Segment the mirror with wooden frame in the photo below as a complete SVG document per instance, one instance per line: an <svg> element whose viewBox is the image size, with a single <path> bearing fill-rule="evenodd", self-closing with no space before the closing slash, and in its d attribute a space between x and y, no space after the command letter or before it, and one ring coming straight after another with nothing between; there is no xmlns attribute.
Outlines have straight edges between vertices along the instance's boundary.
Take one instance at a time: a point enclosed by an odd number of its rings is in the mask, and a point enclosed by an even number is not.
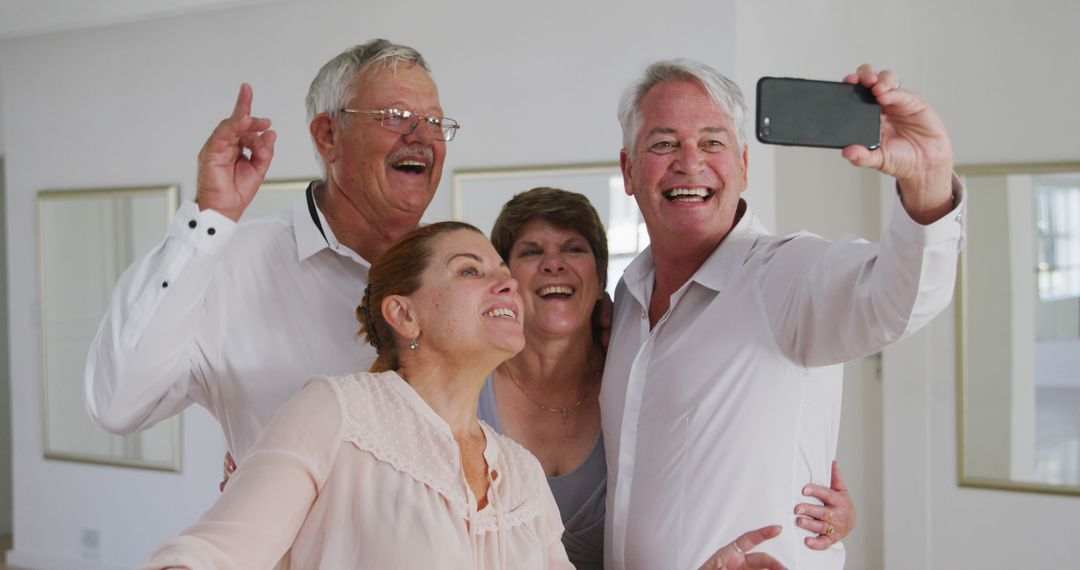
<svg viewBox="0 0 1080 570"><path fill-rule="evenodd" d="M968 205L966 246L957 290L958 322L959 485L963 486L1080 495L1080 162L1070 163L973 166L956 168L966 185Z"/></svg>
<svg viewBox="0 0 1080 570"><path fill-rule="evenodd" d="M38 193L38 237L39 253L44 439L45 458L171 471L181 471L181 417L174 417L140 433L124 436L108 433L92 422L85 408L84 371L88 350L109 302L114 284L132 262L160 240L178 206L178 188L174 186L84 190L51 190Z"/></svg>

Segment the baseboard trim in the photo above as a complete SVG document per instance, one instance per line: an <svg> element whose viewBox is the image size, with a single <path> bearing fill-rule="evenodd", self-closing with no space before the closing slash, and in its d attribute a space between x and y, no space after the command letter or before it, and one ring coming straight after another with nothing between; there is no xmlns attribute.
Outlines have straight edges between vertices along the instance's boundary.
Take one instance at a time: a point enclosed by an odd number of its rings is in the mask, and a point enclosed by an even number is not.
<svg viewBox="0 0 1080 570"><path fill-rule="evenodd" d="M68 570L72 568L78 568L82 570L125 570L126 567L107 564L98 561L83 559L78 559L45 554L33 553L12 549L5 552L5 563L12 566L36 570Z"/></svg>

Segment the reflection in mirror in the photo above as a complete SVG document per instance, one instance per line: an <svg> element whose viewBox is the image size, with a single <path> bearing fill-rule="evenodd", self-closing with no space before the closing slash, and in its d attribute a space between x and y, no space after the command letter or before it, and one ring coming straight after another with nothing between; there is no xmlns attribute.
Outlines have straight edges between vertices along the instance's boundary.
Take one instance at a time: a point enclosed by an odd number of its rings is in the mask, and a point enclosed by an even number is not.
<svg viewBox="0 0 1080 570"><path fill-rule="evenodd" d="M648 246L649 238L634 199L625 193L621 171L617 163L458 170L454 172L454 219L468 222L488 234L504 204L516 194L538 187L553 187L585 195L596 209L606 228L609 248L608 293L613 296L619 277L636 255Z"/></svg>
<svg viewBox="0 0 1080 570"><path fill-rule="evenodd" d="M115 282L131 263L160 239L178 205L178 189L174 186L107 190L41 191L38 196L39 258L41 297L42 361L45 449L46 458L131 466L179 472L181 465L180 417L174 417L138 434L119 436L106 432L91 421L85 409L83 381L87 352L106 309Z"/></svg>
<svg viewBox="0 0 1080 570"><path fill-rule="evenodd" d="M1080 163L1070 164L1016 165L958 168L967 189L968 213L966 249L958 295L961 307L958 328L960 336L960 481L962 485L1080 494Z"/></svg>

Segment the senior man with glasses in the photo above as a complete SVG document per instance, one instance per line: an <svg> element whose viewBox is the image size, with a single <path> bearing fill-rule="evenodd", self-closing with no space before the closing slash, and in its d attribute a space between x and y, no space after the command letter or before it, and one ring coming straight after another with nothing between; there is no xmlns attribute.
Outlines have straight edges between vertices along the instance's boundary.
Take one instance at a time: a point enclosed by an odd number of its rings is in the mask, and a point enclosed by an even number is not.
<svg viewBox="0 0 1080 570"><path fill-rule="evenodd" d="M325 177L310 184L305 197L293 209L271 217L237 223L264 179L272 158L276 136L268 119L251 116L252 89L242 85L233 113L216 127L199 154L196 201L182 204L164 238L122 275L89 353L86 374L87 407L93 419L108 431L124 434L143 430L195 403L205 406L221 423L231 453L239 460L249 450L276 408L295 394L304 380L317 373L344 374L367 369L376 356L373 348L357 339L354 310L367 283L369 264L418 223L439 185L446 147L460 125L443 115L436 88L422 55L411 48L380 39L350 48L325 64L312 82L306 101L311 137Z"/></svg>

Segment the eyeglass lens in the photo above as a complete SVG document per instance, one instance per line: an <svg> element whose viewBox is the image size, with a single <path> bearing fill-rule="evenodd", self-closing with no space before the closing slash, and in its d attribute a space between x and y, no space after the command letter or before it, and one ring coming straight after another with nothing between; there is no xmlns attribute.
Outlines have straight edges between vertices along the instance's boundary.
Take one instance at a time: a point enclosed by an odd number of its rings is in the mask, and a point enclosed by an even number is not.
<svg viewBox="0 0 1080 570"><path fill-rule="evenodd" d="M421 117L409 111L391 108L385 111L381 121L384 126L396 132L408 134L414 131L421 121ZM453 119L434 117L423 117L425 127L429 128L435 136L445 141L452 140L459 126Z"/></svg>

